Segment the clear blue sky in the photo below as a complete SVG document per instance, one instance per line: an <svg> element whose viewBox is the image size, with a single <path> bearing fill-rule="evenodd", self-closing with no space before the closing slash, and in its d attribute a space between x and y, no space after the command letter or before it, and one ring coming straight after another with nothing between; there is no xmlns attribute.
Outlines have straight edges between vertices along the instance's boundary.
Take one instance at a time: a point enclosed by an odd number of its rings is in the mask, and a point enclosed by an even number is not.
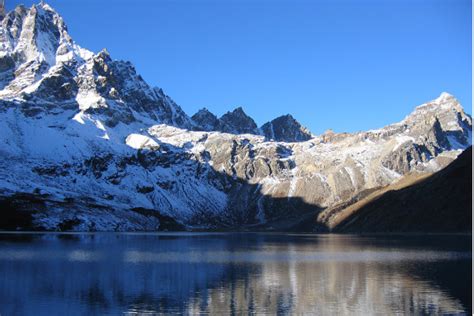
<svg viewBox="0 0 474 316"><path fill-rule="evenodd" d="M204 106L219 116L239 105L260 124L283 114L290 113L315 133L320 133L329 128L339 132L377 128L402 119L416 106L437 97L443 90L452 93L461 101L467 112L471 113L472 78L471 57L471 0L363 0L359 1L327 0L300 1L240 0L180 0L170 1L148 0L48 0L47 2L63 16L75 41L82 46L96 52L106 47L114 59L131 60L148 83L161 87L190 115ZM22 1L7 0L7 7L11 8ZM29 6L40 1L24 0L24 4Z"/></svg>

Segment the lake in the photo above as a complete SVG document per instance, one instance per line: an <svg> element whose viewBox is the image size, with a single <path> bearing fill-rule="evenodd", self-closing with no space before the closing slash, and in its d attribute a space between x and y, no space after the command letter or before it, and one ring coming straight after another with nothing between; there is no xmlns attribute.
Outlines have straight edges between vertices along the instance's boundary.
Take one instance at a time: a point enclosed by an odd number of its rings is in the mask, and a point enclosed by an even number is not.
<svg viewBox="0 0 474 316"><path fill-rule="evenodd" d="M34 233L0 233L0 315L95 315L214 314L306 314L316 315L421 314L471 313L471 235L439 235L377 236L243 233L228 234L224 233L89 233L78 234Z"/></svg>

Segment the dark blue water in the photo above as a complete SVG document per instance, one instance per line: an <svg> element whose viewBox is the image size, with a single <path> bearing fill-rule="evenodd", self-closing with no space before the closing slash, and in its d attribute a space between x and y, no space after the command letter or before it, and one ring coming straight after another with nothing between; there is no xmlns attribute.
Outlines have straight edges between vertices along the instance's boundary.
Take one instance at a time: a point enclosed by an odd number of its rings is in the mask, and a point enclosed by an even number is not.
<svg viewBox="0 0 474 316"><path fill-rule="evenodd" d="M0 315L95 315L214 314L317 314L321 315L422 314L471 313L471 236L408 236L404 237L319 235L237 234L118 234L108 233L86 234L4 234L0 235Z"/></svg>

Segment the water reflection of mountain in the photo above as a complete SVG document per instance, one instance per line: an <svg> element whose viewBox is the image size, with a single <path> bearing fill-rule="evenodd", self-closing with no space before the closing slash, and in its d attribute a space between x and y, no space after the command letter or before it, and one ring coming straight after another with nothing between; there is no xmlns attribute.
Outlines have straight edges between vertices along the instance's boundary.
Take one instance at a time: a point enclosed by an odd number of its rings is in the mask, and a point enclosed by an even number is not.
<svg viewBox="0 0 474 316"><path fill-rule="evenodd" d="M449 237L422 242L404 239L379 239L348 236L289 236L240 234L228 235L217 234L195 235L144 235L93 234L87 235L35 235L30 240L19 240L20 235L0 235L0 313L5 315L54 314L119 314L129 311L226 314L231 313L276 313L281 312L321 314L391 314L395 312L421 314L460 312L470 308L470 278L466 278L466 271L470 271L470 248L467 237Z"/></svg>
<svg viewBox="0 0 474 316"><path fill-rule="evenodd" d="M186 301L200 289L211 286L225 275L226 267L212 263L194 263L182 261L166 261L166 254L172 252L186 252L198 249L203 241L209 248L225 249L227 241L214 238L204 240L200 239L135 235L97 234L99 235L69 235L69 239L59 239L54 235L48 235L35 238L31 243L9 246L2 242L0 266L0 295L5 303L1 308L8 306L9 310L0 310L1 314L9 315L18 313L24 315L36 314L39 310L46 314L52 310L64 315L72 310L79 314L104 313L119 314L130 307L136 307L150 309L174 309L178 312L187 308L182 303ZM163 262L134 262L129 255L145 251L150 252L164 253Z"/></svg>

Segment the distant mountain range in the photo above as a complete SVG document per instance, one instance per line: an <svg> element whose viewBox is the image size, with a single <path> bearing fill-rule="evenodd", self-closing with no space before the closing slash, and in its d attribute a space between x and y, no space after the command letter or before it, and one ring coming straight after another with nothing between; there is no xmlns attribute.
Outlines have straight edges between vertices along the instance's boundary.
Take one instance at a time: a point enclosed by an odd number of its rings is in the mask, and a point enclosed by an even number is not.
<svg viewBox="0 0 474 316"><path fill-rule="evenodd" d="M79 46L73 41L61 16L48 5L43 3L28 8L20 5L10 12L1 12L0 43L0 197L3 229L88 230L238 229L274 229L275 223L289 222L310 216L322 216L339 205L346 205L373 191L403 181L409 176L422 176L439 171L472 144L472 119L452 95L443 92L437 99L416 107L403 121L375 130L350 134L327 132L322 135L314 135L290 115L281 116L259 127L240 107L219 118L204 108L190 117L168 96L159 88L148 86L130 62L113 60L106 50L95 54ZM321 221L313 229L327 231L327 222Z"/></svg>

